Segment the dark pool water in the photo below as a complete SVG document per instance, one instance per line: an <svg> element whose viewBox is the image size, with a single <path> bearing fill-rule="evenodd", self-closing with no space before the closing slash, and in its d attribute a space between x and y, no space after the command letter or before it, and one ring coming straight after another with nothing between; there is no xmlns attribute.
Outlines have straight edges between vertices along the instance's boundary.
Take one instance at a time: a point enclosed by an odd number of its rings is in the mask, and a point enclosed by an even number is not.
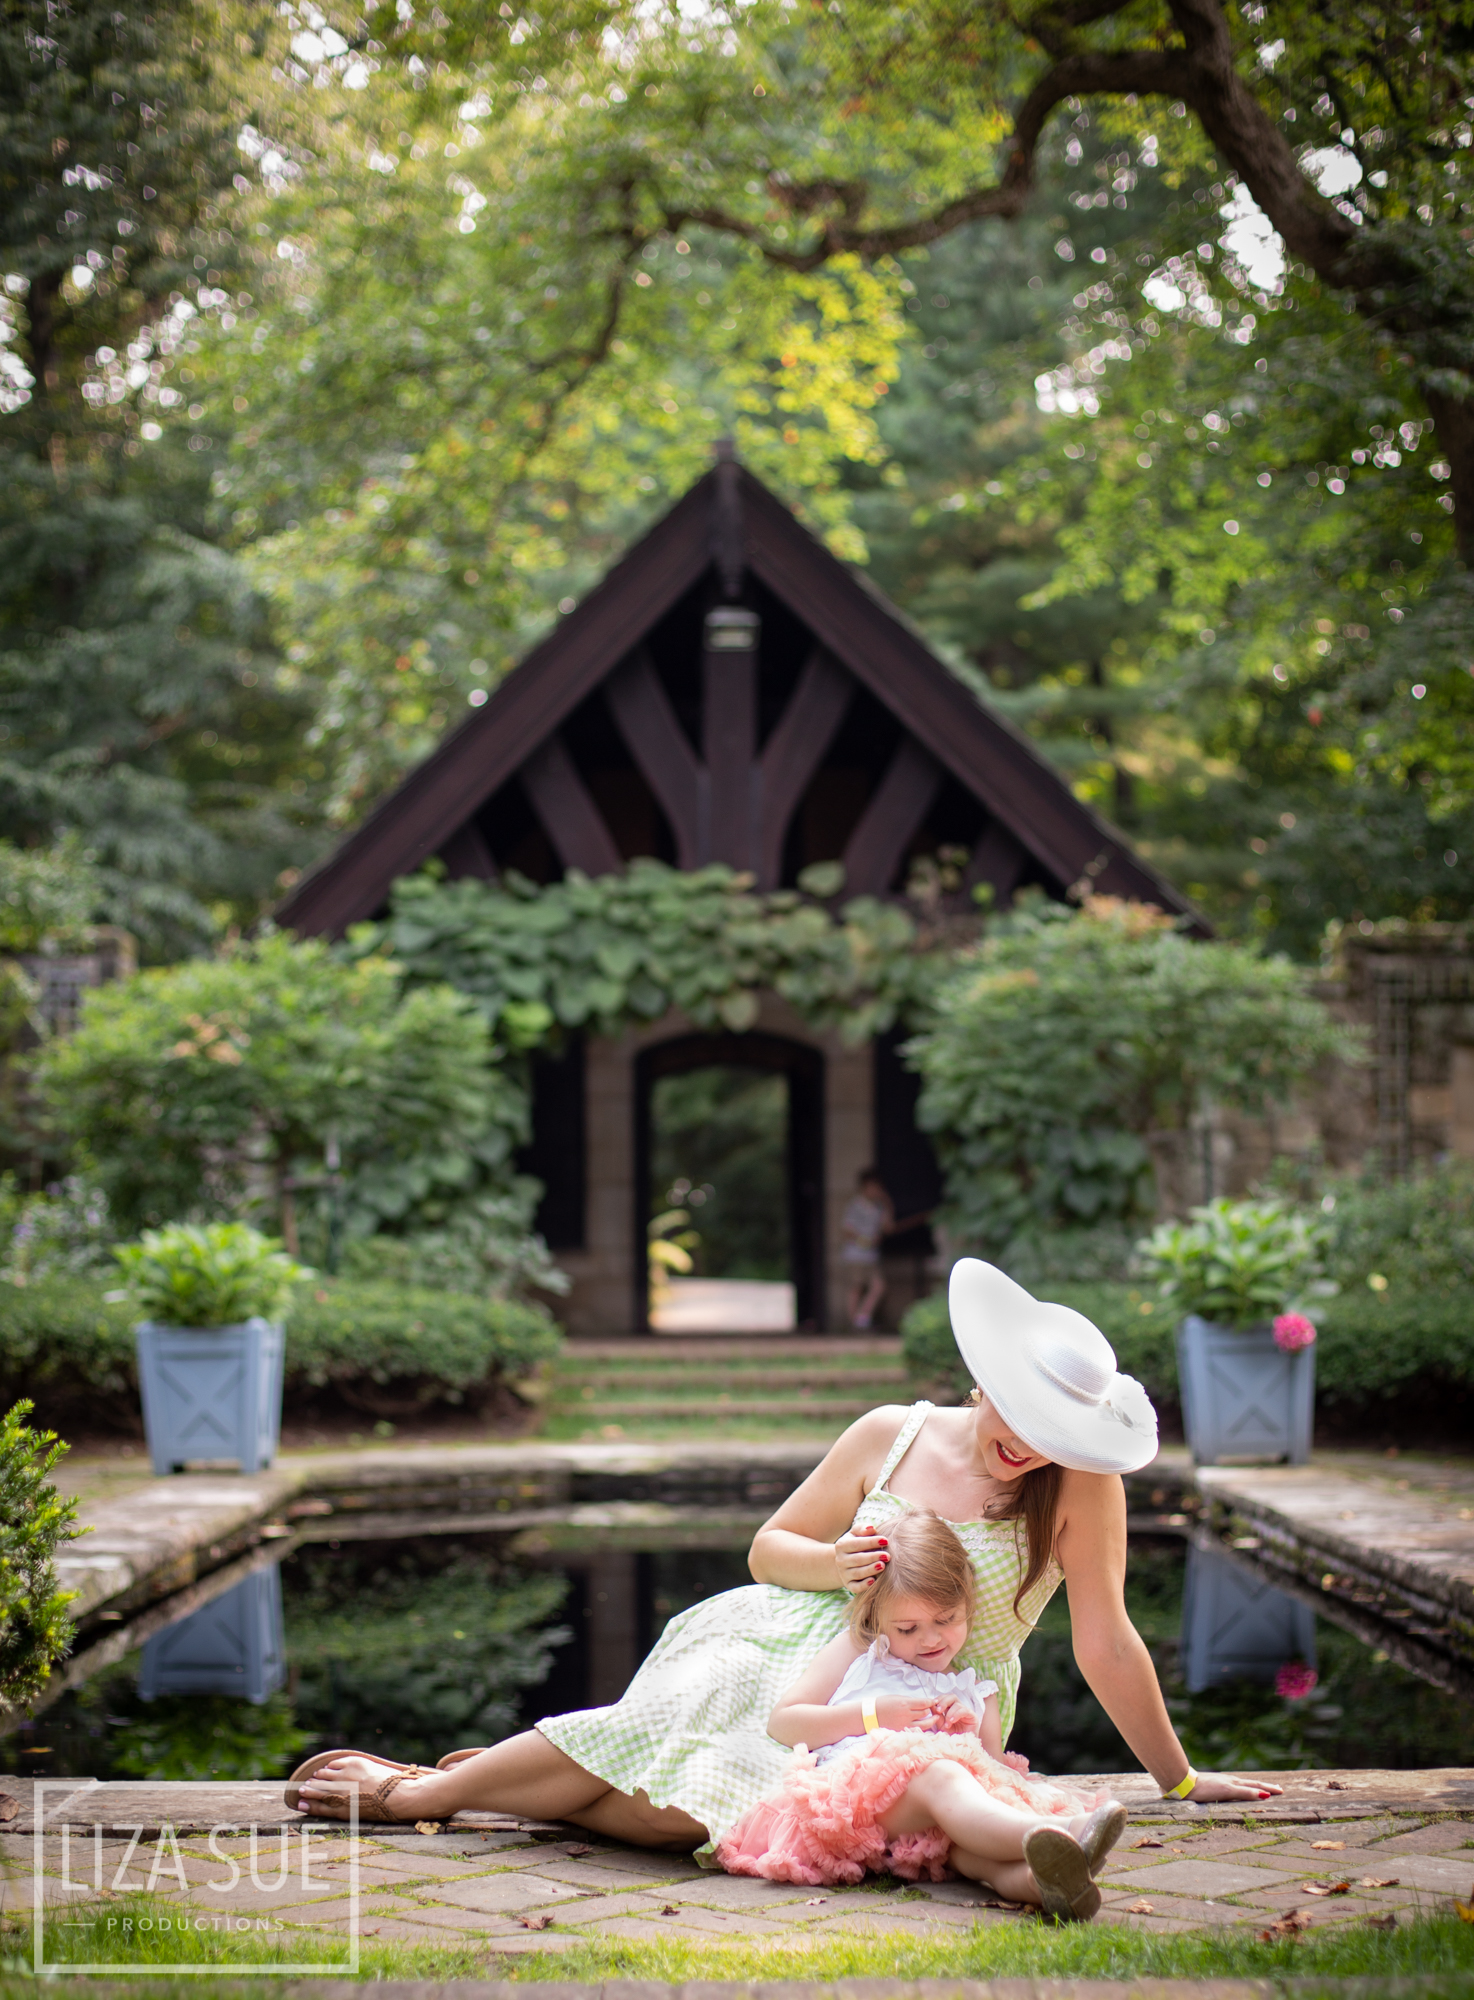
<svg viewBox="0 0 1474 2000"><path fill-rule="evenodd" d="M461 1744L492 1742L547 1715L616 1699L672 1614L748 1579L744 1549L563 1547L538 1556L512 1536L476 1535L304 1546L100 1671L0 1742L0 1771L37 1776L221 1779L283 1775L314 1749L348 1742L423 1762ZM1193 1762L1209 1768L1403 1767L1474 1764L1474 1701L1427 1682L1229 1558L1189 1550L1180 1539L1133 1539L1128 1575L1128 1607L1155 1660L1173 1716ZM1074 1667L1063 1590L1024 1649L1022 1692L1013 1742L1040 1770L1064 1773L1131 1769L1134 1761Z"/></svg>

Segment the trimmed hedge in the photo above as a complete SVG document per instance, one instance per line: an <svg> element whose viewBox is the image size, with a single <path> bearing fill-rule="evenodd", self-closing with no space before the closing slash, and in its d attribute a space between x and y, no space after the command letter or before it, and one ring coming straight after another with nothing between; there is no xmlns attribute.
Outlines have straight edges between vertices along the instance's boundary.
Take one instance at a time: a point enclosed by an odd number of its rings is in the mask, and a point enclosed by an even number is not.
<svg viewBox="0 0 1474 2000"><path fill-rule="evenodd" d="M286 1366L288 1388L338 1387L350 1401L355 1393L403 1384L414 1405L461 1400L467 1392L523 1378L561 1350L562 1331L544 1311L518 1303L386 1283L322 1280L298 1292L288 1319ZM64 1403L71 1411L137 1397L133 1327L137 1310L104 1298L105 1280L53 1279L22 1287L0 1283L0 1396L7 1400L24 1391L49 1408Z"/></svg>
<svg viewBox="0 0 1474 2000"><path fill-rule="evenodd" d="M1410 1390L1435 1389L1441 1383L1463 1390L1474 1389L1474 1293L1422 1286L1377 1292L1348 1283L1343 1293L1317 1310L1317 1402L1362 1407ZM1155 1401L1177 1403L1179 1396L1174 1340L1176 1313L1144 1288L1117 1283L1055 1283L1044 1288L1044 1295L1086 1314L1110 1340L1122 1371L1139 1379ZM909 1372L917 1381L947 1385L961 1397L972 1386L952 1339L943 1293L914 1304L902 1322L903 1352Z"/></svg>

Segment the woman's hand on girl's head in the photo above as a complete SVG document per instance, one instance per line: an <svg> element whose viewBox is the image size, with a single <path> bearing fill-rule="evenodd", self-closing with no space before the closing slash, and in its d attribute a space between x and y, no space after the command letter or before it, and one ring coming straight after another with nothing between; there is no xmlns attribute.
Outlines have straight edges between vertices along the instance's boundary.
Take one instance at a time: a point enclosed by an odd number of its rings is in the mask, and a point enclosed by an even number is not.
<svg viewBox="0 0 1474 2000"><path fill-rule="evenodd" d="M1262 1799L1281 1794L1283 1788L1267 1781L1243 1780L1210 1773L1200 1773L1188 1799L1195 1804L1244 1801Z"/></svg>
<svg viewBox="0 0 1474 2000"><path fill-rule="evenodd" d="M851 1530L839 1537L834 1546L842 1587L852 1595L869 1586L882 1571L888 1561L887 1538L876 1533L861 1533Z"/></svg>

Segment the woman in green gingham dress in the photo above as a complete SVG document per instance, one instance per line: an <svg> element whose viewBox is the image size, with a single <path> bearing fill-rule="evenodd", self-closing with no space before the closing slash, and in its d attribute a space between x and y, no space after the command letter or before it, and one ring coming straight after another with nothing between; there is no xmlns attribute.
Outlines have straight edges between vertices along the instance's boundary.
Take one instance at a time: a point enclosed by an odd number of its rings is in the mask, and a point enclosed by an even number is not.
<svg viewBox="0 0 1474 2000"><path fill-rule="evenodd" d="M433 1774L354 1752L323 1753L293 1775L287 1803L318 1815L346 1816L349 1790L358 1791L360 1820L440 1819L467 1809L563 1820L635 1844L708 1852L715 1841L779 1779L790 1753L767 1735L767 1720L781 1693L843 1626L848 1595L866 1587L886 1561L885 1526L909 1508L929 1509L950 1521L977 1571L977 1611L962 1662L997 1683L1005 1741L1014 1717L1022 1644L1061 1580L1068 1583L1075 1659L1131 1749L1163 1787L1200 1801L1267 1796L1265 1786L1192 1773L1167 1716L1151 1660L1124 1611L1125 1500L1120 1471L1144 1465L1155 1452L1156 1419L1140 1386L1115 1372L1114 1355L1094 1326L1066 1308L1039 1304L992 1267L964 1259L953 1272L952 1318L965 1359L981 1387L968 1407L881 1407L856 1422L756 1536L749 1560L757 1584L716 1596L673 1619L618 1703L558 1717L492 1748L452 1753Z"/></svg>

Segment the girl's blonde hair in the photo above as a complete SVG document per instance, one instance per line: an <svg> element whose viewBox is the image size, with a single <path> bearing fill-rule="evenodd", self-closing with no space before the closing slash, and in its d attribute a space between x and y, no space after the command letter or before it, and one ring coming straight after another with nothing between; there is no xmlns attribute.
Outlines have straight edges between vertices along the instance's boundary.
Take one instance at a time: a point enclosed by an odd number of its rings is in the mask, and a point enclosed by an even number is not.
<svg viewBox="0 0 1474 2000"><path fill-rule="evenodd" d="M889 1561L878 1576L853 1599L849 1616L849 1630L856 1643L866 1646L879 1635L896 1602L909 1597L944 1610L960 1607L969 1626L974 1615L976 1591L975 1574L965 1548L953 1530L936 1514L917 1510L900 1517L887 1530Z"/></svg>

